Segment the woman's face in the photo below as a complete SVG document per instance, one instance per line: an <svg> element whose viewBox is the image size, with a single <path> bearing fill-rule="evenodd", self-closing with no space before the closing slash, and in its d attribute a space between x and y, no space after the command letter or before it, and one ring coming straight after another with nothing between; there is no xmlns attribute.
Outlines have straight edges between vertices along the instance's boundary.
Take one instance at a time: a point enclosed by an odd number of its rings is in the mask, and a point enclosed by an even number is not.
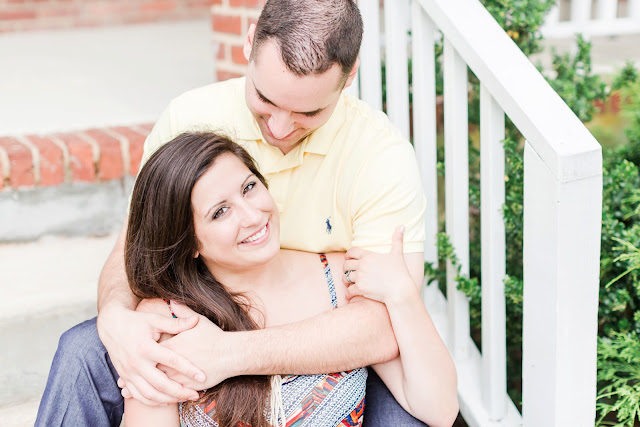
<svg viewBox="0 0 640 427"><path fill-rule="evenodd" d="M279 215L276 205L267 189L257 177L234 154L226 153L217 158L212 165L195 184L191 198L196 236L200 244L198 255L202 257L209 270L215 275L224 272L242 271L266 263L274 257L279 250Z"/></svg>

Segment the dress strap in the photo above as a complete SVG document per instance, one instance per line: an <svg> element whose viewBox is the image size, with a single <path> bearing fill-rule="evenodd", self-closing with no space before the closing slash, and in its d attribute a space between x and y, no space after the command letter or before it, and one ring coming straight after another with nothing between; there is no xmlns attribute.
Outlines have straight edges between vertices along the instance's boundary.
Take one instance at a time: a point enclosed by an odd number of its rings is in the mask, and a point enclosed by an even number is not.
<svg viewBox="0 0 640 427"><path fill-rule="evenodd" d="M329 290L331 302L333 308L337 308L337 297L335 289L333 277L331 273L331 269L330 269L326 255L323 253L319 254L322 263L324 267L324 272L327 283Z"/></svg>

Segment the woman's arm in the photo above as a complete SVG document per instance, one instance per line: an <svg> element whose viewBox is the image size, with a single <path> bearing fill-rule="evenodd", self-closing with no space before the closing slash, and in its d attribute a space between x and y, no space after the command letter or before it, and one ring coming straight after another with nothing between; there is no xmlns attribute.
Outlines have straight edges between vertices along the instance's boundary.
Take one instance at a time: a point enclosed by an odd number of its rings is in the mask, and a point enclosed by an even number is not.
<svg viewBox="0 0 640 427"><path fill-rule="evenodd" d="M400 355L396 359L372 366L400 404L412 415L433 427L452 426L458 412L457 389L457 377L454 364L425 307L407 269L402 252L403 230L399 229L394 234L391 254L378 254L358 249L353 249L347 252L344 270L354 270L350 274L351 284L344 282L347 286L346 295L348 299L361 296L383 302L387 308L399 348Z"/></svg>
<svg viewBox="0 0 640 427"><path fill-rule="evenodd" d="M149 406L135 399L131 398L130 392L124 392L125 399L124 420L127 427L143 426L172 427L177 427L179 423L178 404L174 403L167 404L166 406ZM163 300L142 300L138 305L136 309L137 312L149 313L172 317L170 309ZM164 341L174 335L163 333L159 338L158 342ZM124 385L119 380L119 385Z"/></svg>
<svg viewBox="0 0 640 427"><path fill-rule="evenodd" d="M124 425L128 427L144 426L165 427L176 427L180 425L178 410L178 404L169 404L166 406L150 407L133 398L125 398L124 421Z"/></svg>

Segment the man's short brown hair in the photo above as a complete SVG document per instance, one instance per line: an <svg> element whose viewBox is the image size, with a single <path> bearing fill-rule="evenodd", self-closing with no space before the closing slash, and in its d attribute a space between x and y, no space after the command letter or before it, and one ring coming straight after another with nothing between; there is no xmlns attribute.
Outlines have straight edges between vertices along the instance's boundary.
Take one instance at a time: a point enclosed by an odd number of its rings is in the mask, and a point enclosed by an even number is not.
<svg viewBox="0 0 640 427"><path fill-rule="evenodd" d="M255 60L262 44L271 39L276 41L283 61L287 68L297 76L323 73L336 64L340 66L343 77L342 85L355 64L362 40L363 26L362 19L357 6L353 0L268 0L258 20L252 46L251 59Z"/></svg>

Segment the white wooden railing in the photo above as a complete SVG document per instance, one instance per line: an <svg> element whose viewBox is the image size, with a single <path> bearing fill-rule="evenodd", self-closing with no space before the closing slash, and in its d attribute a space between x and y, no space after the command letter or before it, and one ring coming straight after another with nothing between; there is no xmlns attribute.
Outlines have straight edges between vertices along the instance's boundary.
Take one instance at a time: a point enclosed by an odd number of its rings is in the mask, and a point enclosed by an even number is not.
<svg viewBox="0 0 640 427"><path fill-rule="evenodd" d="M413 65L413 138L427 198L425 261L434 262L438 258L435 243L438 220L434 44L438 28L444 35L444 104L446 229L462 266L462 274L469 274L468 106L467 65L481 81L481 121L482 355L469 337L469 311L467 298L455 288L454 274L447 274L447 300L434 284L425 289L425 301L456 362L459 378L459 393L462 415L471 426L591 426L595 420L597 315L602 185L602 158L599 144L477 0L385 0L384 12L387 112L392 121L409 137L409 118L407 62L410 51ZM505 233L501 210L504 202L504 154L501 141L504 137L505 113L525 137L524 214L523 415L519 413L506 392L506 322L503 278L505 274ZM381 108L381 38L379 0L360 0L365 27L359 81L360 96L376 108ZM408 26L412 32L409 46Z"/></svg>
<svg viewBox="0 0 640 427"><path fill-rule="evenodd" d="M557 0L556 6L549 13L541 30L546 39L559 39L570 38L579 33L587 37L594 36L613 36L635 34L640 34L640 0L592 0L577 0Z"/></svg>

